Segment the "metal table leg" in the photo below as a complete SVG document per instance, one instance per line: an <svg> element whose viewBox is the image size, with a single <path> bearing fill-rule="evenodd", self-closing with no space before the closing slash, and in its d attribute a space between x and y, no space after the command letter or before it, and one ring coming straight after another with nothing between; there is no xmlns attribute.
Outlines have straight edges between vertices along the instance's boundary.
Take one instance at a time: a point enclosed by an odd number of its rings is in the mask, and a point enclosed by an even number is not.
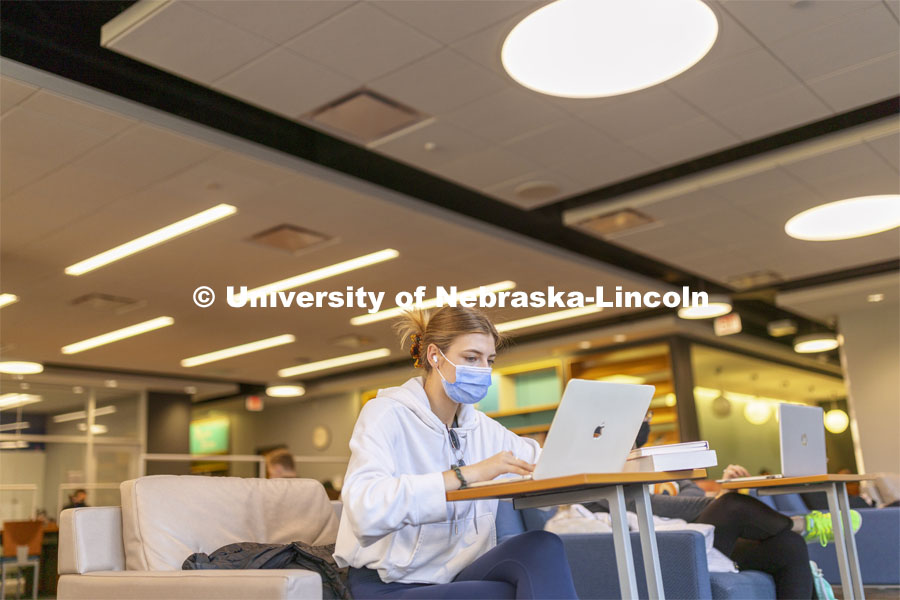
<svg viewBox="0 0 900 600"><path fill-rule="evenodd" d="M847 550L845 543L845 538L841 526L841 518L840 509L838 501L837 487L835 483L829 483L826 487L826 494L829 510L831 515L835 546L840 573L844 600L863 600L861 596L857 599L854 590ZM852 529L850 534L852 537Z"/></svg>
<svg viewBox="0 0 900 600"><path fill-rule="evenodd" d="M645 575L648 588L648 595L651 600L664 600L665 598L653 519L648 488L646 484L631 487L635 501L637 511Z"/></svg>
<svg viewBox="0 0 900 600"><path fill-rule="evenodd" d="M835 484L843 528L842 531L845 542L845 547L847 552L855 597L860 600L865 598L854 533L853 533L849 502L845 482L839 482Z"/></svg>
<svg viewBox="0 0 900 600"><path fill-rule="evenodd" d="M636 580L629 529L627 520L623 486L617 484L608 498L611 518L621 597L624 600L638 599Z"/></svg>
<svg viewBox="0 0 900 600"><path fill-rule="evenodd" d="M36 560L33 564L34 569L33 580L33 585L32 594L33 600L37 600L38 593L39 575L39 560Z"/></svg>

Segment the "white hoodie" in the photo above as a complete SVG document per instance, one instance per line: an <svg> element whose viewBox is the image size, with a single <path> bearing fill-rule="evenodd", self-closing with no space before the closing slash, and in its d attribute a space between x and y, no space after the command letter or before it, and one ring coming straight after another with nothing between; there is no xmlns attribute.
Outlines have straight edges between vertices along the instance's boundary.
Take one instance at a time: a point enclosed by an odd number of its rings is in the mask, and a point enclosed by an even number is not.
<svg viewBox="0 0 900 600"><path fill-rule="evenodd" d="M339 566L376 569L384 583L449 583L465 567L496 545L495 516L498 500L446 502L443 475L456 460L446 427L432 411L420 377L415 377L401 386L380 390L377 396L363 407L350 441L351 457L342 490L343 507L334 556ZM530 463L536 462L541 447L533 440L520 437L469 405L461 405L456 431L460 441L462 457L468 466L505 450Z"/></svg>

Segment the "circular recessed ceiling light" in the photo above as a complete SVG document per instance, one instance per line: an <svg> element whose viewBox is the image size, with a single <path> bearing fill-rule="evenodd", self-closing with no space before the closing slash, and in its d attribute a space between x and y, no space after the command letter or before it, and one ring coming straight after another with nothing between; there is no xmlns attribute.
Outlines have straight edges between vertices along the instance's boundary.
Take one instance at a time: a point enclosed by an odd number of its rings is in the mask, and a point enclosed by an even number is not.
<svg viewBox="0 0 900 600"><path fill-rule="evenodd" d="M849 199L833 202L812 208L797 214L785 223L785 232L793 238L811 241L827 241L849 239L871 235L892 229L900 226L900 195L876 195Z"/></svg>
<svg viewBox="0 0 900 600"><path fill-rule="evenodd" d="M680 308L678 311L678 316L683 319L704 319L722 316L732 311L732 304L729 298L723 295L710 294L706 305L696 305Z"/></svg>
<svg viewBox="0 0 900 600"><path fill-rule="evenodd" d="M273 397L298 397L305 394L305 387L301 385L274 385L266 387L266 395Z"/></svg>
<svg viewBox="0 0 900 600"><path fill-rule="evenodd" d="M25 361L4 361L0 363L0 373L13 374L35 374L43 372L43 367L40 363Z"/></svg>
<svg viewBox="0 0 900 600"><path fill-rule="evenodd" d="M533 12L514 27L504 42L501 52L503 66L512 78L522 85L540 93L571 98L587 98L619 95L649 87L670 79L690 68L708 53L717 38L718 24L714 11L699 0L558 0Z"/></svg>
<svg viewBox="0 0 900 600"><path fill-rule="evenodd" d="M839 343L836 335L825 333L820 333L816 334L811 334L797 337L794 341L794 350L798 353L813 353L829 351L838 347Z"/></svg>

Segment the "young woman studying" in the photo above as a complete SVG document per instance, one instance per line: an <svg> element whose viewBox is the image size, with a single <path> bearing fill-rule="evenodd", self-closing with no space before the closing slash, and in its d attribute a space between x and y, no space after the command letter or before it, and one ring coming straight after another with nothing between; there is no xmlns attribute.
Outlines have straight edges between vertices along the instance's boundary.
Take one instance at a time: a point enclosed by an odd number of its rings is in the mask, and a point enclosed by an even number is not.
<svg viewBox="0 0 900 600"><path fill-rule="evenodd" d="M542 531L528 532L497 545L494 525L498 500L446 502L445 492L504 474L529 474L541 450L535 441L519 437L471 406L484 398L491 383L491 367L502 338L488 318L476 309L444 307L428 315L410 312L398 328L403 340L409 340L415 365L425 372L398 387L385 389L363 407L350 441L351 456L342 491L343 509L334 555L340 566L350 566L349 585L354 598L456 598L577 598L562 541L554 534Z"/></svg>

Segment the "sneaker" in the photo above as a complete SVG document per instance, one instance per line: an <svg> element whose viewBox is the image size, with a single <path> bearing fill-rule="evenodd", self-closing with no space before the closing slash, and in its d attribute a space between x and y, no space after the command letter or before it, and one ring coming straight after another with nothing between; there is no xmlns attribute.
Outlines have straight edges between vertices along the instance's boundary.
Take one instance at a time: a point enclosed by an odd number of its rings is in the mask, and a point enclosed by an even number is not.
<svg viewBox="0 0 900 600"><path fill-rule="evenodd" d="M819 511L813 511L805 516L805 526L804 539L808 542L816 540L824 547L835 539L832 528L832 521L830 513L823 513ZM854 534L859 530L862 521L860 513L854 509L850 511L852 529Z"/></svg>

